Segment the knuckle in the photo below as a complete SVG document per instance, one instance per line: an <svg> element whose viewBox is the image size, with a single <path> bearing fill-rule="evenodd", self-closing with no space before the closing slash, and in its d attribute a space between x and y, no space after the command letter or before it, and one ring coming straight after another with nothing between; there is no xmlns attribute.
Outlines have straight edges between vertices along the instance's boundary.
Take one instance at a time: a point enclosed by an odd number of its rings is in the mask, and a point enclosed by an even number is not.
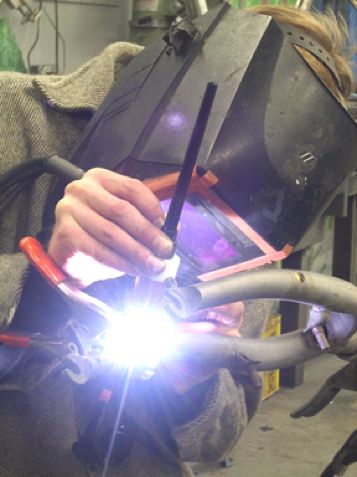
<svg viewBox="0 0 357 477"><path fill-rule="evenodd" d="M68 254L68 251L76 248L73 242L74 236L73 231L73 227L69 226L70 225L65 223L58 227L57 227L52 239L52 249L58 249L57 254L64 255Z"/></svg>
<svg viewBox="0 0 357 477"><path fill-rule="evenodd" d="M146 186L139 180L135 178L126 177L124 182L123 180L123 185L125 189L126 195L131 198L132 198L141 194Z"/></svg>
<svg viewBox="0 0 357 477"><path fill-rule="evenodd" d="M102 246L99 242L95 241L92 241L88 243L87 242L84 252L86 256L91 258L96 262L99 264L103 264L104 260L103 259L103 251Z"/></svg>
<svg viewBox="0 0 357 477"><path fill-rule="evenodd" d="M144 222L138 229L138 234L149 242L151 242L158 238L160 235L160 231L155 229L153 225L149 222L148 221L144 221Z"/></svg>
<svg viewBox="0 0 357 477"><path fill-rule="evenodd" d="M150 269L148 269L148 260L151 255L149 251L144 247L134 247L132 251L132 260L139 269L146 272L150 271Z"/></svg>
<svg viewBox="0 0 357 477"><path fill-rule="evenodd" d="M103 238L103 241L109 246L115 248L117 247L118 238L118 228L119 227L115 226L112 222L106 221L101 228L101 234Z"/></svg>
<svg viewBox="0 0 357 477"><path fill-rule="evenodd" d="M85 172L85 173L83 176L83 178L101 178L105 172L105 169L100 168L96 167L97 168L92 168Z"/></svg>
<svg viewBox="0 0 357 477"><path fill-rule="evenodd" d="M84 179L79 179L81 180L76 180L69 183L65 188L64 192L64 196L69 196L76 195L83 190L84 187L83 186L85 182Z"/></svg>
<svg viewBox="0 0 357 477"><path fill-rule="evenodd" d="M58 202L55 208L55 216L57 220L71 212L71 202L68 198L64 197Z"/></svg>
<svg viewBox="0 0 357 477"><path fill-rule="evenodd" d="M158 247L158 241L160 238L161 232L156 228L149 222L145 221L144 223L137 227L137 232L136 232L139 239L145 242L150 249L155 251Z"/></svg>
<svg viewBox="0 0 357 477"><path fill-rule="evenodd" d="M68 237L71 238L71 242L73 240L75 233L74 235L75 229L74 221L64 220L57 227L57 235L59 239L65 239L65 237L68 241Z"/></svg>
<svg viewBox="0 0 357 477"><path fill-rule="evenodd" d="M140 190L144 187L145 187L143 183L138 179L134 178L128 178L128 182L133 190Z"/></svg>
<svg viewBox="0 0 357 477"><path fill-rule="evenodd" d="M112 211L114 218L115 222L120 223L125 219L133 214L133 207L131 204L124 200L120 199L116 201L115 205L113 205Z"/></svg>

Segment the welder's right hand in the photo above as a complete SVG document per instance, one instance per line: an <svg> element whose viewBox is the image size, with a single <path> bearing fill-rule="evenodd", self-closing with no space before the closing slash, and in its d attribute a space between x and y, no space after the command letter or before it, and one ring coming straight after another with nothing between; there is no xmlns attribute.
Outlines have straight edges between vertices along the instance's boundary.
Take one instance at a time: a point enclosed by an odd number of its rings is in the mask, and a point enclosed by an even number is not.
<svg viewBox="0 0 357 477"><path fill-rule="evenodd" d="M67 186L64 196L57 205L55 227L49 244L48 253L62 269L82 286L87 286L96 281L118 277L124 273L151 276L161 273L165 267L164 259L170 257L173 245L169 238L159 229L165 218L157 198L141 181L103 169L96 168L85 173L82 179L74 181Z"/></svg>

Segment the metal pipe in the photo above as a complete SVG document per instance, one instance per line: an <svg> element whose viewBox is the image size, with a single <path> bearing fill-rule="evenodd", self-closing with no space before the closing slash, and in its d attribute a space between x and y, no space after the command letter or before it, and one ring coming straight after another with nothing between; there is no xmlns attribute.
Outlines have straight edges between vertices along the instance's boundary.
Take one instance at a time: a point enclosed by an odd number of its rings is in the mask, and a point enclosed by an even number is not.
<svg viewBox="0 0 357 477"><path fill-rule="evenodd" d="M225 335L185 333L182 342L178 345L176 357L181 359L186 357L192 362L206 366L210 365L216 368L226 368L236 372L243 372L250 369L252 364L260 371L287 368L314 358L325 352L320 349L311 332L298 331L266 339L254 339L234 338Z"/></svg>
<svg viewBox="0 0 357 477"><path fill-rule="evenodd" d="M297 302L312 305L318 305L340 313L347 313L357 317L357 287L343 280L325 275L310 272L291 270L260 270L251 272L238 273L230 276L181 288L170 288L165 295L165 305L169 312L174 314L177 318L182 319L188 318L198 311L204 309L238 301L267 298L280 300Z"/></svg>

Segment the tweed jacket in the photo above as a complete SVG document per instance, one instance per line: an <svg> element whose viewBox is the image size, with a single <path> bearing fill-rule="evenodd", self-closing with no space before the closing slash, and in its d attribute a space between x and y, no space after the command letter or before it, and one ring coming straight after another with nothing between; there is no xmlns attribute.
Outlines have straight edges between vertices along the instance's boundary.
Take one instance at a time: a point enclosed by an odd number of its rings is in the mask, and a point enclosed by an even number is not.
<svg viewBox="0 0 357 477"><path fill-rule="evenodd" d="M193 391L200 398L189 396L186 400L168 391L166 402L155 381L131 399L138 404L132 413L138 429L137 438L128 457L112 468L110 475L121 477L178 477L185 474L183 461L216 460L223 458L237 442L259 401L259 389L236 381L227 370L221 370L199 389ZM32 76L16 73L0 73L0 172L4 173L12 167L32 158L48 156L53 153L67 157L96 109L105 97L115 79L115 72L126 65L142 48L128 43L114 43L75 72L65 76ZM80 393L60 377L52 376L44 385L33 389L24 378L18 378L15 385L0 384L0 476L5 477L53 477L99 475L98 470L85 469L73 455L72 446L78 435L76 402ZM14 198L9 208L0 217L0 326L5 329L21 311L30 321L32 302L43 303L49 296L43 284L39 285L42 291L38 297L35 290L24 291L24 284L29 272L27 261L18 249L18 240L25 235L35 235L41 230L44 208L51 186L51 178L43 175ZM247 318L242 330L245 336L258 336L270 306L265 304L246 304ZM42 321L52 319L52 311L45 319L42 311L35 311ZM36 373L37 367L32 363L29 368ZM173 412L172 403L179 407ZM51 308L55 316L55 305Z"/></svg>

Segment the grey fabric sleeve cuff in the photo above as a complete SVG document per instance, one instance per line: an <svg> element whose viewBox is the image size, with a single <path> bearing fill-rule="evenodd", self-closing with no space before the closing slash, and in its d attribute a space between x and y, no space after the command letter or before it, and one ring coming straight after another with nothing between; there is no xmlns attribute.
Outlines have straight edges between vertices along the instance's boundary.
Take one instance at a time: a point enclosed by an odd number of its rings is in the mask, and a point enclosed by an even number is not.
<svg viewBox="0 0 357 477"><path fill-rule="evenodd" d="M20 253L15 254L6 254L0 255L0 328L5 328L10 324L14 316L21 297L23 285L29 269L28 261L24 255Z"/></svg>
<svg viewBox="0 0 357 477"><path fill-rule="evenodd" d="M222 459L231 451L246 427L248 420L243 386L235 382L228 370L222 369L218 373L207 392L202 404L202 410L196 418L182 425L172 429L172 435L176 443L181 459L186 462L207 461L218 461Z"/></svg>

